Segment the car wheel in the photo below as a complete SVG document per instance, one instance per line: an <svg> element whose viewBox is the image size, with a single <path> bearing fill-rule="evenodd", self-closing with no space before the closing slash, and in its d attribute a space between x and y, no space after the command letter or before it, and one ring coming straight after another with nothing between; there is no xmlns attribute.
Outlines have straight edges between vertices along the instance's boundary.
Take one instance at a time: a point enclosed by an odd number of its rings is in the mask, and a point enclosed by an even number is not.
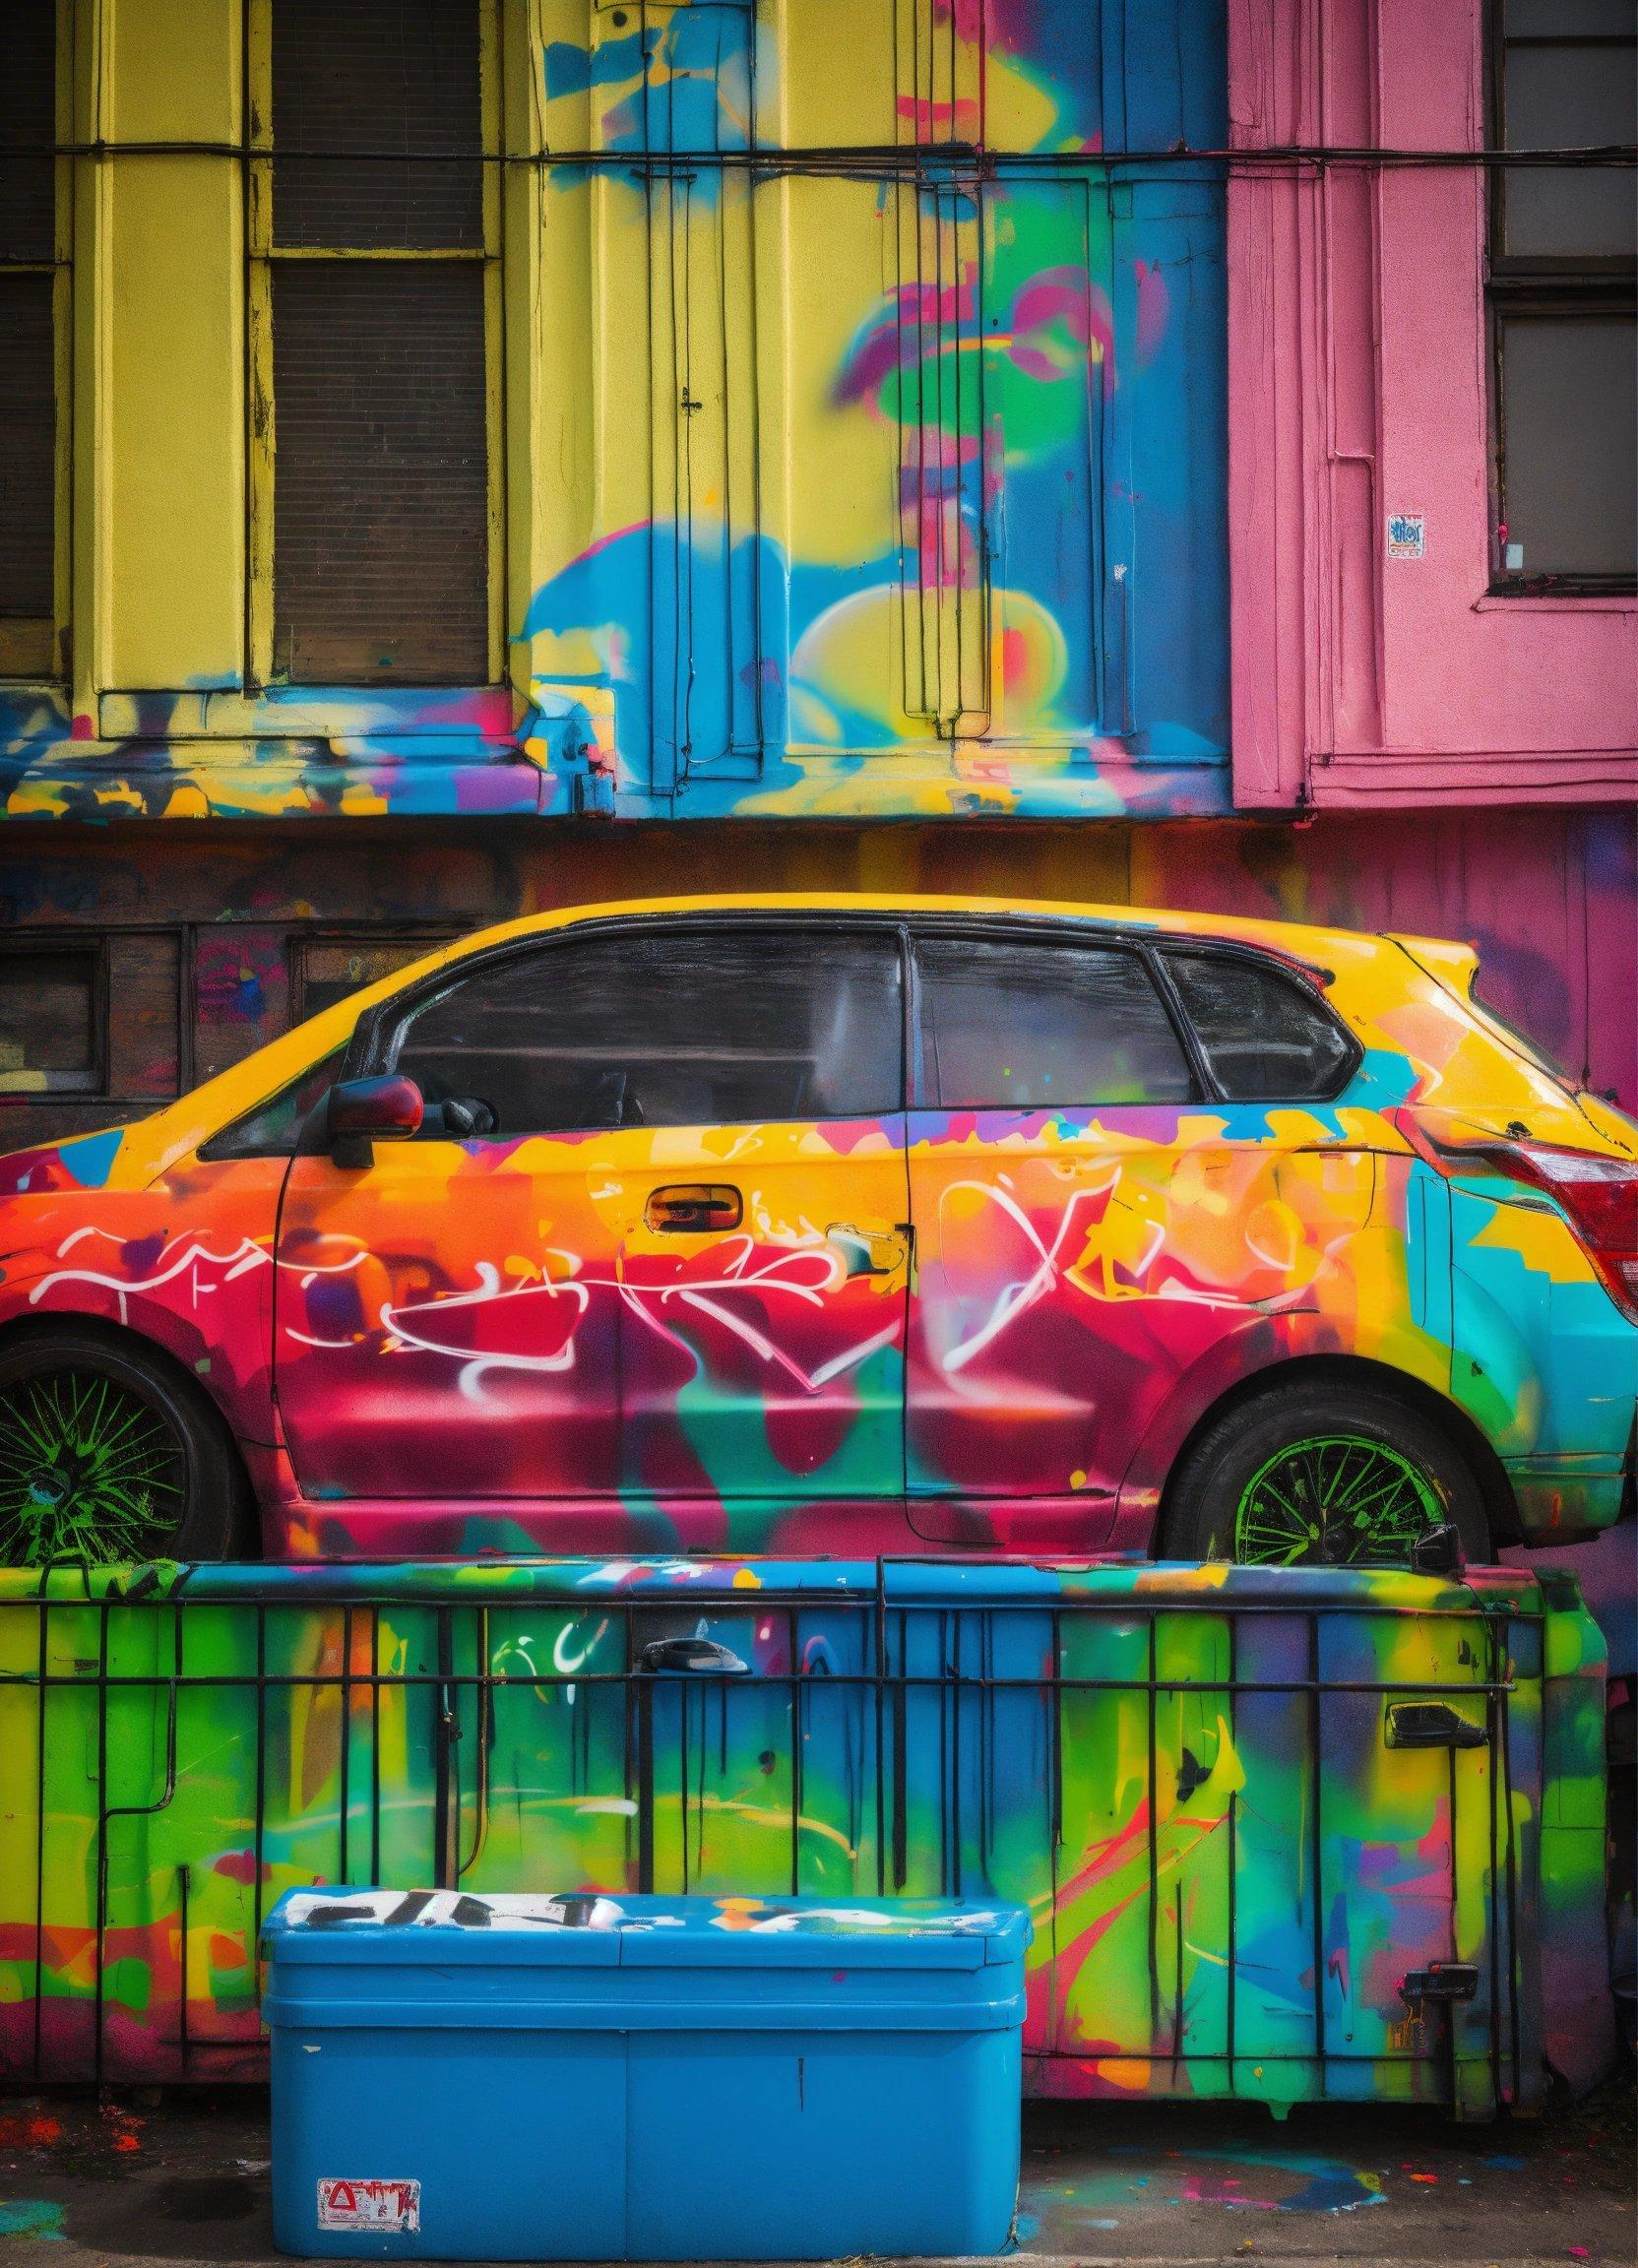
<svg viewBox="0 0 1638 2268"><path fill-rule="evenodd" d="M1168 1555L1191 1560L1226 1559L1247 1564L1406 1566L1418 1539L1443 1525L1455 1527L1466 1558L1483 1562L1490 1554L1488 1523L1476 1476L1438 1424L1389 1389L1292 1380L1228 1408L1188 1447L1168 1482L1165 1544Z"/></svg>
<svg viewBox="0 0 1638 2268"><path fill-rule="evenodd" d="M247 1548L250 1526L243 1473L222 1420L201 1389L164 1359L90 1327L49 1325L0 1343L0 1565L102 1564L164 1558L219 1561Z"/></svg>

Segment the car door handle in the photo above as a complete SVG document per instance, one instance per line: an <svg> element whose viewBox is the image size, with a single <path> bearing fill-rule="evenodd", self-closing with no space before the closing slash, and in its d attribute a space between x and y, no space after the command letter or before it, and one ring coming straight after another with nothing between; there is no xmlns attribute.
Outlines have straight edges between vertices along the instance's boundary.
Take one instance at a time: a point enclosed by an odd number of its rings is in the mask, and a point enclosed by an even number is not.
<svg viewBox="0 0 1638 2268"><path fill-rule="evenodd" d="M659 1232L697 1234L729 1230L739 1226L743 1216L742 1197L737 1187L718 1184L678 1184L654 1189L647 1200L645 1218L649 1229Z"/></svg>
<svg viewBox="0 0 1638 2268"><path fill-rule="evenodd" d="M826 1228L826 1237L843 1252L846 1277L893 1275L905 1266L909 1245L908 1226L899 1226L890 1230L868 1230L847 1223L833 1223Z"/></svg>

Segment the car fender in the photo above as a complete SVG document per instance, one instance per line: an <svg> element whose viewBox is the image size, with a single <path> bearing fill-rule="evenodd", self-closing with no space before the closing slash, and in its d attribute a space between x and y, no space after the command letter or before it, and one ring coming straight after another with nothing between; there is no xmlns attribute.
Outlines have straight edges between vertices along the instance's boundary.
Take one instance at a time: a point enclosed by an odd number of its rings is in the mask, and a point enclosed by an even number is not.
<svg viewBox="0 0 1638 2268"><path fill-rule="evenodd" d="M274 1228L277 1209L277 1175L270 1190L239 1190L236 1204L193 1209L164 1182L143 1190L97 1192L95 1199L14 1199L0 1206L0 1243L5 1253L0 1284L0 1331L13 1331L49 1319L94 1319L159 1348L200 1382L236 1437L257 1443L275 1440L270 1364Z"/></svg>
<svg viewBox="0 0 1638 2268"><path fill-rule="evenodd" d="M1418 1333L1395 1335L1392 1354L1376 1347L1365 1356L1334 1316L1309 1308L1267 1314L1247 1313L1236 1329L1217 1341L1177 1376L1139 1442L1123 1476L1117 1495L1116 1546L1147 1548L1167 1478L1190 1435L1225 1397L1252 1380L1274 1374L1292 1361L1317 1358L1359 1362L1361 1369L1399 1372L1449 1401L1449 1349Z"/></svg>

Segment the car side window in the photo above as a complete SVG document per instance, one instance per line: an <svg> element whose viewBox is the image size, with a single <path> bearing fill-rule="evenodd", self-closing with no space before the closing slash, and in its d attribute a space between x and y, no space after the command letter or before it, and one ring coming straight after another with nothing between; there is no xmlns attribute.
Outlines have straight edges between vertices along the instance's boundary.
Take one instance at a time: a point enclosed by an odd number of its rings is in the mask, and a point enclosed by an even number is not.
<svg viewBox="0 0 1638 2268"><path fill-rule="evenodd" d="M1213 1077L1226 1099L1248 1101L1316 1100L1335 1094L1355 1054L1354 1044L1303 982L1268 965L1230 956L1168 951L1166 957Z"/></svg>
<svg viewBox="0 0 1638 2268"><path fill-rule="evenodd" d="M384 1067L414 1079L431 1104L477 1104L476 1129L501 1139L532 1133L874 1116L899 1109L902 1087L901 956L896 934L810 929L654 929L556 940L509 954L411 1006L390 1035ZM429 1112L436 1130L447 1114Z"/></svg>
<svg viewBox="0 0 1638 2268"><path fill-rule="evenodd" d="M924 937L915 944L919 1000L918 1102L942 1108L1066 1109L1100 1104L1183 1102L1197 1093L1182 1043L1139 955L1117 946L1033 937Z"/></svg>

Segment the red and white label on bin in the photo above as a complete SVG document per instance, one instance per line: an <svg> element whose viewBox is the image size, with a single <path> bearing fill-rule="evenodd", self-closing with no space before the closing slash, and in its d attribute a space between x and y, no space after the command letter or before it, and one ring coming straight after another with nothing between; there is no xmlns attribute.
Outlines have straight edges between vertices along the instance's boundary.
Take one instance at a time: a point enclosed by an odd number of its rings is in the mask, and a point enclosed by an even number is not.
<svg viewBox="0 0 1638 2268"><path fill-rule="evenodd" d="M320 2177L317 2186L319 2228L328 2229L419 2232L420 2182L412 2179Z"/></svg>

